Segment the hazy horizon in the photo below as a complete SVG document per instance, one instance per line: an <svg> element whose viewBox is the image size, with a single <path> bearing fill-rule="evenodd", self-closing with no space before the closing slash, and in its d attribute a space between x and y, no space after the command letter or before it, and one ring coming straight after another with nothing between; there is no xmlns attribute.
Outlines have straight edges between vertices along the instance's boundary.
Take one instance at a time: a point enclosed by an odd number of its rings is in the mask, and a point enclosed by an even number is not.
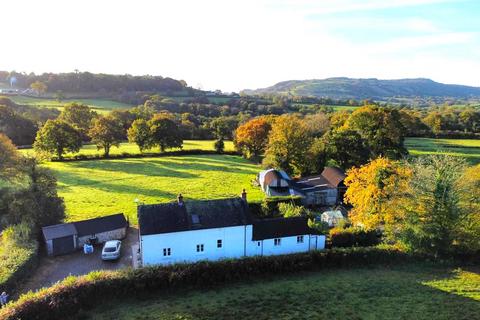
<svg viewBox="0 0 480 320"><path fill-rule="evenodd" d="M480 20L475 16L480 10L480 3L472 0L430 0L358 1L350 0L313 2L304 0L264 1L200 1L150 2L145 0L97 1L90 0L73 2L20 0L1 4L4 10L2 40L7 45L0 53L0 70L23 72L71 72L76 69L96 73L128 74L139 75L148 74L185 80L191 86L210 90L237 91L271 86L278 82L289 80L320 79L335 77L392 79L409 78L428 78L438 82L480 87L480 30Z"/></svg>

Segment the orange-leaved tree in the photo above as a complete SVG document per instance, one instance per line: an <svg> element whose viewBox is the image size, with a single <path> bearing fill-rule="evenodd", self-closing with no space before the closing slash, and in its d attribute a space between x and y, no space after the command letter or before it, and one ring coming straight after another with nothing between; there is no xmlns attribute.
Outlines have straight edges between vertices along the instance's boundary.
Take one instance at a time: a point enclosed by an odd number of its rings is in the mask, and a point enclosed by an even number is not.
<svg viewBox="0 0 480 320"><path fill-rule="evenodd" d="M244 156L248 158L257 158L264 152L268 142L268 136L271 129L271 124L269 120L265 117L258 117L251 120L243 124L237 128L234 141L237 150L241 151Z"/></svg>
<svg viewBox="0 0 480 320"><path fill-rule="evenodd" d="M385 230L389 231L401 217L398 208L403 200L402 194L407 190L412 173L410 169L399 162L380 157L363 166L357 168L353 168L348 171L345 183L348 188L345 195L345 201L354 207L350 212L349 217L352 223L368 230L375 229L382 225L385 226Z"/></svg>

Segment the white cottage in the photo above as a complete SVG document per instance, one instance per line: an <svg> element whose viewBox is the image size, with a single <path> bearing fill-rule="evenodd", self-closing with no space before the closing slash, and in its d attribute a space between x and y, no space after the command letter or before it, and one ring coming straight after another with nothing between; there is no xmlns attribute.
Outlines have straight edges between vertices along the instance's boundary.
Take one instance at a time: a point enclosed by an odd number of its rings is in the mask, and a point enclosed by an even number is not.
<svg viewBox="0 0 480 320"><path fill-rule="evenodd" d="M324 249L325 243L325 236L316 234L315 230L310 229L307 224L307 219L303 217L291 218L268 219L254 221L250 215L245 193L242 198L192 201L184 202L180 194L178 202L152 205L142 205L138 207L141 259L143 265L167 264L205 260L215 260L260 255L270 255L303 252L311 250Z"/></svg>

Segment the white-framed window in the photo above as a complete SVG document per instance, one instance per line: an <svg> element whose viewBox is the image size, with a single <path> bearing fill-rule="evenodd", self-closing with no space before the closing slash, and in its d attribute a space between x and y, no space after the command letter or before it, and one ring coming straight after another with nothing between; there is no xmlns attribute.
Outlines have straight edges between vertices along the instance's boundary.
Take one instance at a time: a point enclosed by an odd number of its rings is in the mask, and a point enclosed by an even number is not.
<svg viewBox="0 0 480 320"><path fill-rule="evenodd" d="M302 234L301 236L297 236L297 243L303 243L304 241L304 237Z"/></svg>
<svg viewBox="0 0 480 320"><path fill-rule="evenodd" d="M197 252L204 252L204 244L197 244L196 249Z"/></svg>
<svg viewBox="0 0 480 320"><path fill-rule="evenodd" d="M171 256L171 248L163 248L163 256Z"/></svg>
<svg viewBox="0 0 480 320"><path fill-rule="evenodd" d="M281 244L281 238L275 238L274 241L274 246L280 246Z"/></svg>
<svg viewBox="0 0 480 320"><path fill-rule="evenodd" d="M218 239L217 242L217 248L222 248L223 244L222 240L220 239Z"/></svg>

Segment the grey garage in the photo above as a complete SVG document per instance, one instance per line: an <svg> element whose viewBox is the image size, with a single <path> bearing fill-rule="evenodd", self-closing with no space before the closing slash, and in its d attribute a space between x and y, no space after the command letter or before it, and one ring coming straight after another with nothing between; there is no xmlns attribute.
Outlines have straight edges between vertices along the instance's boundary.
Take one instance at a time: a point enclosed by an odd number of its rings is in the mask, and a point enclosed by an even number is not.
<svg viewBox="0 0 480 320"><path fill-rule="evenodd" d="M43 227L42 230L46 245L48 255L60 255L70 253L82 247L89 240L98 243L102 243L111 240L116 240L125 238L128 226L128 223L123 214L122 213L86 220Z"/></svg>

